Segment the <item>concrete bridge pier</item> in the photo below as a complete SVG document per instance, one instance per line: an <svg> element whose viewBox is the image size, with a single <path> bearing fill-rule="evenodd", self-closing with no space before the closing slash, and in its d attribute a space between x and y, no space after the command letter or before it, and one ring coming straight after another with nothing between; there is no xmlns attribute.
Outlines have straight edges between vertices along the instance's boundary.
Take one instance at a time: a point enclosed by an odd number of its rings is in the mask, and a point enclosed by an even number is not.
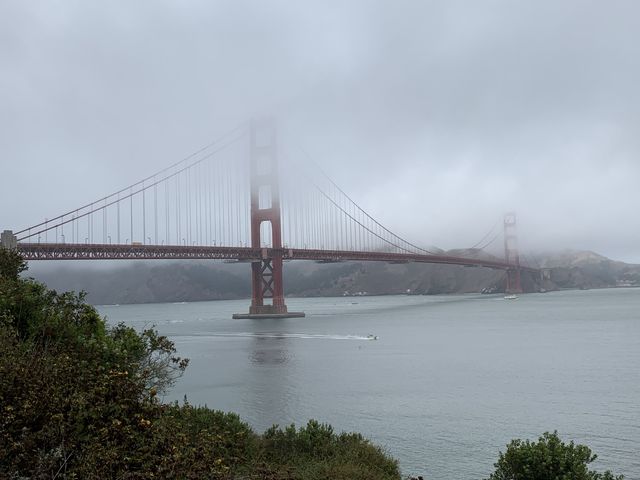
<svg viewBox="0 0 640 480"><path fill-rule="evenodd" d="M13 233L13 231L9 230L4 230L0 235L0 246L6 249L13 250L17 249L18 242L17 238Z"/></svg>

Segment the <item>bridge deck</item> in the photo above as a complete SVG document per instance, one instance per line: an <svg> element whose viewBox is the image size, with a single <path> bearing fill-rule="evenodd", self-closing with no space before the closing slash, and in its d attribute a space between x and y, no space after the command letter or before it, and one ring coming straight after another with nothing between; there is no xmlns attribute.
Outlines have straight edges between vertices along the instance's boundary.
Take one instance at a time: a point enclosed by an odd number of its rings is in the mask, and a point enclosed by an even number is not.
<svg viewBox="0 0 640 480"><path fill-rule="evenodd" d="M309 260L325 262L358 261L374 261L394 263L407 263L412 262L423 263L457 265L505 270L513 269L514 266L502 261L441 255L404 253L306 249L280 249L241 247L165 245L98 244L18 243L18 249L26 260L99 260L168 259L207 259L230 260L253 262L279 254L286 260ZM536 272L539 270L530 267L520 266L520 270Z"/></svg>

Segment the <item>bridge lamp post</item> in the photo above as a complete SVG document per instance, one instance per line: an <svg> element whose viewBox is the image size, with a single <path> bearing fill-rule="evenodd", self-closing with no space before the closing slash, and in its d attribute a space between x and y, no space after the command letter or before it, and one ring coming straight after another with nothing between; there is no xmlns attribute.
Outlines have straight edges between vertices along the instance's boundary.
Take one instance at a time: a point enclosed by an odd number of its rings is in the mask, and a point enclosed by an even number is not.
<svg viewBox="0 0 640 480"><path fill-rule="evenodd" d="M108 237L108 241L110 245L112 242L111 237L110 235L106 236Z"/></svg>
<svg viewBox="0 0 640 480"><path fill-rule="evenodd" d="M85 244L88 244L88 237L85 237Z"/></svg>
<svg viewBox="0 0 640 480"><path fill-rule="evenodd" d="M64 245L65 242L65 235L63 234L61 234L61 240Z"/></svg>
<svg viewBox="0 0 640 480"><path fill-rule="evenodd" d="M128 244L129 243L129 239L128 236L125 240L125 244Z"/></svg>
<svg viewBox="0 0 640 480"><path fill-rule="evenodd" d="M148 241L149 246L151 243L151 237L147 237Z"/></svg>
<svg viewBox="0 0 640 480"><path fill-rule="evenodd" d="M185 238L182 238L183 246L186 246L186 242Z"/></svg>

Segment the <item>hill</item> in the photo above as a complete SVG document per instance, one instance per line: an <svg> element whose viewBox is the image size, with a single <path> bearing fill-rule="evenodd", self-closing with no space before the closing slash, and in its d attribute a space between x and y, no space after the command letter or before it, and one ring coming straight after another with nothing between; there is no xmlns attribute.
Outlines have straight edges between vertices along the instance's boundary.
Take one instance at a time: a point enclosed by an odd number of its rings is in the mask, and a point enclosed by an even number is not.
<svg viewBox="0 0 640 480"><path fill-rule="evenodd" d="M249 265L244 263L229 263L193 261L167 262L135 262L124 264L114 263L98 265L63 263L40 264L32 262L30 274L57 291L84 290L89 291L88 300L94 304L114 304L195 301L246 298L250 296ZM483 268L411 263L396 264L350 262L327 264L308 262L291 262L285 264L285 289L288 296L321 296L411 294L446 294L479 292L496 293L504 290L504 273ZM614 261L592 252L566 250L561 252L541 253L531 256L534 265L548 270L548 276L544 281L530 274L523 274L523 286L526 291L602 288L621 286L640 286L640 266ZM489 255L477 250L451 250L446 254L493 258Z"/></svg>

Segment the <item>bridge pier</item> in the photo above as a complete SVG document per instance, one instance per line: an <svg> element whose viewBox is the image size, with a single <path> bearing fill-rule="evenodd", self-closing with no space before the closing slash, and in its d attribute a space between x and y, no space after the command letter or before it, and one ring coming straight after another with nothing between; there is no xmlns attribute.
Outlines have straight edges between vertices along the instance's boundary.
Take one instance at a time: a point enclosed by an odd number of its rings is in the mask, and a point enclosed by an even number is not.
<svg viewBox="0 0 640 480"><path fill-rule="evenodd" d="M233 318L278 318L305 317L304 312L289 312L284 299L283 276L283 258L281 216L279 190L277 152L277 133L275 121L271 119L252 120L250 130L251 242L252 248L262 249L262 260L252 262L252 301L248 314L234 314ZM263 223L270 224L271 236L270 241L271 249L262 248L261 232ZM265 299L271 299L271 304L265 304Z"/></svg>
<svg viewBox="0 0 640 480"><path fill-rule="evenodd" d="M16 237L11 230L4 230L0 235L0 246L4 248L9 250L13 250L17 249L18 242Z"/></svg>

